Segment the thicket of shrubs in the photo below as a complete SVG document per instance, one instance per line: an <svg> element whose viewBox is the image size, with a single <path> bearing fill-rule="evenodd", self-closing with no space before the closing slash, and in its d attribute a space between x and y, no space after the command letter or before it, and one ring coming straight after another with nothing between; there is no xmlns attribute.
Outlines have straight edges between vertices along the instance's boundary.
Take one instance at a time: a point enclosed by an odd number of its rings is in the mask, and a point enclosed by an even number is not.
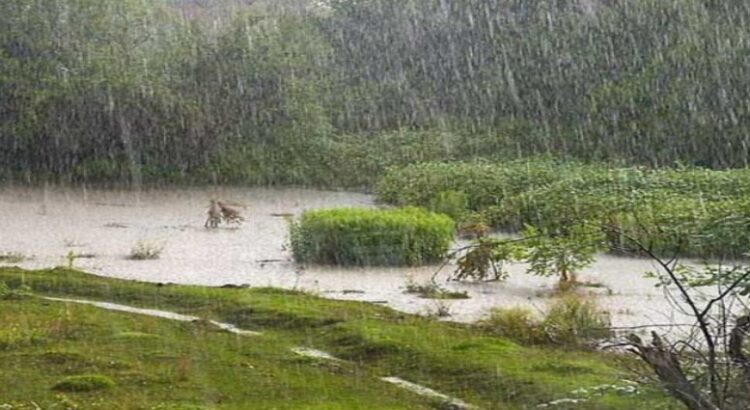
<svg viewBox="0 0 750 410"><path fill-rule="evenodd" d="M374 209L344 208L306 211L298 220L293 222L290 228L290 238L293 255L296 261L306 263L367 266L372 265L420 265L439 261L445 256L454 234L454 221L446 216L428 212L417 208L390 209L386 210Z"/></svg>
<svg viewBox="0 0 750 410"><path fill-rule="evenodd" d="M572 225L588 221L601 226L613 251L634 251L633 238L648 246L656 253L703 257L739 257L750 249L750 171L744 169L720 171L689 168L665 170L634 168L609 168L603 165L563 164L552 161L536 160L499 163L426 163L391 169L377 187L379 198L388 203L433 207L448 193L465 196L467 207L465 215L483 220L494 227L511 231L520 231L528 224L549 233L564 232Z"/></svg>

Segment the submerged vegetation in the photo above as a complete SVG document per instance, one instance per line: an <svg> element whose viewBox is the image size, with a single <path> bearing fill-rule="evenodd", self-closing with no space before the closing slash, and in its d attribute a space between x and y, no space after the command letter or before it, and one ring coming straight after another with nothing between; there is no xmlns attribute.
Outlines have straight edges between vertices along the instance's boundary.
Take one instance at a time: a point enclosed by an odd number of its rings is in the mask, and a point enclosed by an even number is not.
<svg viewBox="0 0 750 410"><path fill-rule="evenodd" d="M607 241L603 248L618 252L635 251L631 238L646 244L656 253L703 257L742 257L750 248L750 238L747 227L750 222L750 173L746 170L711 170L690 168L672 169L616 168L601 165L565 163L547 160L528 161L461 163L427 163L391 169L378 186L379 199L393 204L430 206L444 192L459 192L466 196L468 218L483 221L494 227L511 231L528 230L545 233L547 237L570 236L568 231L584 224L599 226ZM586 235L590 244L597 242L595 231Z"/></svg>
<svg viewBox="0 0 750 410"><path fill-rule="evenodd" d="M608 354L582 350L558 350L545 347L527 347L493 335L480 327L440 322L362 303L327 300L299 292L270 289L225 289L188 286L164 286L92 276L66 269L26 271L15 268L0 268L0 282L14 290L25 283L36 295L19 300L0 300L1 335L18 330L33 330L36 334L0 348L0 403L27 409L30 399L42 407L117 408L192 408L241 408L251 404L253 408L398 409L442 408L439 402L387 384L379 378L396 376L428 387L481 408L523 409L573 396L581 399L577 409L678 409L677 404L663 394L644 385L625 394L614 389L593 395L576 396L575 389L593 389L601 385L625 386L631 374ZM91 306L44 301L41 295L105 301L147 308L162 309L235 324L243 329L262 331L262 335L239 336L199 322L182 322L104 310ZM67 377L75 381L75 386L95 384L109 387L102 391L56 391L53 387ZM326 351L340 360L305 357L293 353L302 346ZM113 381L99 384L100 377Z"/></svg>
<svg viewBox="0 0 750 410"><path fill-rule="evenodd" d="M451 218L416 208L388 209L330 209L306 211L299 219L290 225L290 235L292 251L295 259L299 262L344 265L412 265L417 265L440 261L446 253L454 235L454 223Z"/></svg>
<svg viewBox="0 0 750 410"><path fill-rule="evenodd" d="M128 257L133 260L143 260L158 259L163 251L166 245L164 241L141 239L136 242L131 249Z"/></svg>
<svg viewBox="0 0 750 410"><path fill-rule="evenodd" d="M4 263L13 264L21 262L27 259L25 255L19 252L2 252L0 255L0 263Z"/></svg>

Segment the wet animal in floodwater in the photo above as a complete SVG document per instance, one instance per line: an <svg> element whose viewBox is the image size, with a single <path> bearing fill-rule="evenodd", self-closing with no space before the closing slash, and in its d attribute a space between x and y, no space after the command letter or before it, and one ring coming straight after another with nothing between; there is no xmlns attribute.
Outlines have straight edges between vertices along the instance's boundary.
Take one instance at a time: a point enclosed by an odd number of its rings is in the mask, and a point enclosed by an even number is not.
<svg viewBox="0 0 750 410"><path fill-rule="evenodd" d="M209 228L217 228L222 218L222 212L220 207L218 201L212 199L208 208L207 213L208 215L204 227Z"/></svg>
<svg viewBox="0 0 750 410"><path fill-rule="evenodd" d="M207 212L208 216L204 225L207 228L217 228L222 221L222 220L227 223L241 224L244 220L239 210L223 202L211 199Z"/></svg>
<svg viewBox="0 0 750 410"><path fill-rule="evenodd" d="M216 202L219 207L221 211L222 218L228 223L233 223L240 224L245 220L241 215L239 210L233 207L218 201Z"/></svg>

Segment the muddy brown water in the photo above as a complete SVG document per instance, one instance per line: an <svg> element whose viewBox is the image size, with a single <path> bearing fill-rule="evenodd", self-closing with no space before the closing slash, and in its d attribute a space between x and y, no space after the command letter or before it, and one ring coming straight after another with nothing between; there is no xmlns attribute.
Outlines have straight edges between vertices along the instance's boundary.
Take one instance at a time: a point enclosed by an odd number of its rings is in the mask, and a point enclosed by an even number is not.
<svg viewBox="0 0 750 410"><path fill-rule="evenodd" d="M300 267L293 262L288 247L286 214L297 215L307 209L331 207L374 207L374 197L365 194L297 189L223 188L150 190L140 192L50 188L0 188L0 253L18 252L30 257L18 265L29 268L51 267L67 264L65 255L71 252L93 256L74 260L77 268L103 276L152 282L215 286L232 285L267 286L307 290L329 298L365 301L382 304L410 313L431 314L442 308L450 312L449 320L468 322L482 318L494 307L526 306L542 311L551 300L550 291L557 280L526 275L522 264L510 266L511 276L506 282L462 283L445 282L455 266L447 265L436 278L446 289L469 293L470 299L436 301L404 293L407 283L427 283L438 266L411 268L338 268L323 266ZM580 280L598 283L605 287L587 289L612 316L613 326L626 326L653 324L688 323L688 319L665 298L663 290L655 287L655 280L643 277L645 272L658 270L649 260L600 255L595 263L580 274ZM242 203L245 223L237 227L223 225L217 229L204 229L206 210L211 197ZM126 258L137 241L160 243L165 246L158 260L133 260Z"/></svg>

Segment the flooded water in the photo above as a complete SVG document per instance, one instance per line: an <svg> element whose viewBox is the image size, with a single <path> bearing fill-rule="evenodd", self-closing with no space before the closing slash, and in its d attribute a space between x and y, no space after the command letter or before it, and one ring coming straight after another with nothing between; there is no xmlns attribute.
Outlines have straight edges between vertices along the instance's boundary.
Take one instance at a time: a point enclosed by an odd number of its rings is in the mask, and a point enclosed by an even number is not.
<svg viewBox="0 0 750 410"><path fill-rule="evenodd" d="M468 292L469 299L436 301L404 293L407 283L426 284L438 266L414 268L335 268L323 266L301 267L293 263L287 244L287 223L284 214L298 215L306 209L329 207L374 207L373 197L364 194L295 189L222 188L208 189L175 189L134 192L73 189L28 189L0 188L0 253L17 252L29 257L17 265L29 268L49 267L69 264L66 256L71 252L86 256L74 259L74 267L100 275L141 281L215 286L230 285L267 286L308 290L329 298L366 301L386 305L405 312L427 314L447 309L450 315L447 319L467 322L482 318L494 307L527 306L542 311L551 299L549 294L557 280L526 275L522 264L511 266L511 278L504 282L463 283L445 282L455 267L447 265L436 278L446 289ZM649 324L688 323L686 317L673 307L652 279L644 278L643 273L657 269L649 260L601 255L593 265L582 272L578 279L602 285L589 290L611 314L615 327ZM243 205L244 224L236 227L203 228L210 198L217 198ZM153 260L134 260L127 258L138 241L164 245L160 258Z"/></svg>

